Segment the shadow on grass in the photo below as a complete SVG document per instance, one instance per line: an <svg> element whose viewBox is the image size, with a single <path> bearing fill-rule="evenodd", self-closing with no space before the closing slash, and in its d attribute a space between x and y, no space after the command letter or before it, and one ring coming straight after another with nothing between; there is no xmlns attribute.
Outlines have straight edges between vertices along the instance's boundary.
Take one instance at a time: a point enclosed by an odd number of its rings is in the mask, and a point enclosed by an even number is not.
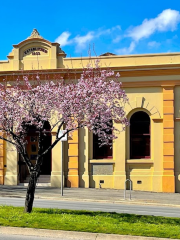
<svg viewBox="0 0 180 240"><path fill-rule="evenodd" d="M73 216L83 216L96 217L100 217L110 219L116 219L120 224L120 222L135 223L144 223L160 225L161 224L165 224L169 225L178 226L180 225L180 218L162 217L157 216L139 215L122 213L110 212L103 212L99 211L95 212L96 211L78 210L54 209L48 208L49 209L41 208L33 208L33 210L32 214L43 215L43 214L54 215L65 215L65 214ZM23 207L3 206L1 204L0 209L1 211L5 211L4 213L6 216L6 211L8 213L15 210L18 210L21 215L25 209Z"/></svg>
<svg viewBox="0 0 180 240"><path fill-rule="evenodd" d="M116 219L122 222L135 223L139 222L140 223L162 224L180 225L180 218L174 218L157 216L139 215L122 213L110 212L105 212L97 211L97 212L81 210L73 210L55 209L34 209L34 212L48 214L59 214L59 215L63 214L76 215L83 215L90 216L94 217L95 216L111 218Z"/></svg>

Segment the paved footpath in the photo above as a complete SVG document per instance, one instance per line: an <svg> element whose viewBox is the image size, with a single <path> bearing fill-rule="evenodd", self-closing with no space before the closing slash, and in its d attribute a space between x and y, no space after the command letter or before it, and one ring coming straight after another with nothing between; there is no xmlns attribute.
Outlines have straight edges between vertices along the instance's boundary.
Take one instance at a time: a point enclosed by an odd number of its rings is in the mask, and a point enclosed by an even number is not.
<svg viewBox="0 0 180 240"><path fill-rule="evenodd" d="M0 227L0 240L2 239L3 240L3 236L8 235L12 235L23 236L25 237L20 239L26 239L26 236L44 237L44 240L49 239L70 240L120 240L157 240L159 238L149 237L134 236L122 235L109 234L91 233L82 232L64 231L55 230L37 229L25 228L5 227ZM166 240L168 239L166 238L161 238L158 240Z"/></svg>
<svg viewBox="0 0 180 240"><path fill-rule="evenodd" d="M106 189L100 188L102 189L87 188L89 189L81 188L65 188L63 197L61 194L60 188L42 187L36 187L35 199L40 198L60 200L83 201L85 201L112 202L134 204L136 203L141 204L165 205L172 205L180 207L180 193L157 193L153 192L133 191L131 193L131 200L129 200L129 191L126 192L126 200L124 200L124 190ZM21 186L10 186L0 185L0 197L20 197L24 198L26 194L27 187Z"/></svg>

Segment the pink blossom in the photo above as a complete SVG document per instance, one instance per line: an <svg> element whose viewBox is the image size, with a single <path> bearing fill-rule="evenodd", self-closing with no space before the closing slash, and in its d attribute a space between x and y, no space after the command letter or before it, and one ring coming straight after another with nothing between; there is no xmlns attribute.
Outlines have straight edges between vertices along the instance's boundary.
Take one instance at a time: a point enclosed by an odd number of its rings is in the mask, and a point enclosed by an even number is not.
<svg viewBox="0 0 180 240"><path fill-rule="evenodd" d="M108 69L104 70L100 69L99 60L95 61L95 69L90 64L84 69L78 82L73 82L69 83L62 79L62 77L56 82L40 80L39 74L32 83L28 76L23 76L23 80L17 79L12 87L6 87L5 80L0 86L0 130L6 133L2 138L16 146L17 150L23 155L25 161L30 169L31 164L30 161L26 155L26 137L28 132L28 128L33 125L36 128L37 132L43 132L40 134L45 134L43 131L45 122L48 121L51 126L52 131L56 125L58 128L58 132L65 124L67 132L71 132L76 129L86 127L95 134L97 134L103 145L108 143L117 137L118 130L112 123L116 121L121 123L123 131L128 124L128 123L124 109L124 105L128 100L125 91L121 89L122 83L117 79L120 76L117 72L116 77L113 71ZM57 143L60 139L57 137L54 144L48 151L50 151ZM37 157L37 163L44 152L48 150L46 149L43 153L39 153Z"/></svg>

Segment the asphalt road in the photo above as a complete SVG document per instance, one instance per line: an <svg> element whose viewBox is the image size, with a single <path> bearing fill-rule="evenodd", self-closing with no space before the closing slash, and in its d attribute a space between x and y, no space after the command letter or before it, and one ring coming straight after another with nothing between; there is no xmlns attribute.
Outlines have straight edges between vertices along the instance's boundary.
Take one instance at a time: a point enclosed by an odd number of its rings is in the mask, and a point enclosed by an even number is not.
<svg viewBox="0 0 180 240"><path fill-rule="evenodd" d="M35 199L34 203L34 207L45 208L58 208L62 209L81 210L101 211L108 212L127 213L131 214L148 215L162 216L173 217L180 217L180 208L178 207L165 206L145 205L129 204L107 203L98 202L78 201L69 201L55 200L39 199ZM0 197L0 205L24 206L24 199L22 198L14 198Z"/></svg>

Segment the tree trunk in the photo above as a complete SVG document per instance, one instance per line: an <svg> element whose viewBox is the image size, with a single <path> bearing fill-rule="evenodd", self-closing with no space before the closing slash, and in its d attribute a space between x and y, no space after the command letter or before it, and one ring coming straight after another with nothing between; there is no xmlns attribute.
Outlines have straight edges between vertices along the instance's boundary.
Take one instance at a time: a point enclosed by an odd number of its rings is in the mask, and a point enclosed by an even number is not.
<svg viewBox="0 0 180 240"><path fill-rule="evenodd" d="M24 212L29 213L31 213L33 205L34 199L34 197L36 185L38 173L34 171L30 173L29 183L28 186L26 196L25 203L25 207Z"/></svg>

